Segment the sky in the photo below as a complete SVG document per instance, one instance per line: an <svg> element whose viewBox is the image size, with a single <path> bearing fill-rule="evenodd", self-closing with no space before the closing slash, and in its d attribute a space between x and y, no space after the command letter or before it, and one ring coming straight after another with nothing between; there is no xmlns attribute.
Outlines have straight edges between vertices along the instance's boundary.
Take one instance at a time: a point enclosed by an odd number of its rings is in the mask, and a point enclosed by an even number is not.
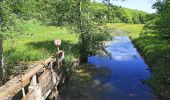
<svg viewBox="0 0 170 100"><path fill-rule="evenodd" d="M116 5L128 8L133 9L141 10L149 13L153 13L157 11L154 9L152 9L152 7L154 0L127 0L122 2L121 0L116 0L112 3L115 5ZM95 1L99 1L99 2L103 0L97 0Z"/></svg>

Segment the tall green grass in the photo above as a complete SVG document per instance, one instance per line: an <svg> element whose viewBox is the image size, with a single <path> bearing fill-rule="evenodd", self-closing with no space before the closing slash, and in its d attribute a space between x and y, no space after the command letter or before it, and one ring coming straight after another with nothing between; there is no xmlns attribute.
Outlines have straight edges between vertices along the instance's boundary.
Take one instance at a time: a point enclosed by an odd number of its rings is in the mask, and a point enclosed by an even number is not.
<svg viewBox="0 0 170 100"><path fill-rule="evenodd" d="M17 33L16 37L11 38L7 38L4 42L4 49L5 61L7 64L7 72L10 76L16 73L19 73L15 71L22 69L26 69L27 68L18 67L18 64L35 61L42 61L55 54L56 50L56 47L53 42L55 38L56 39L61 39L62 43L60 49L64 51L65 51L65 59L68 60L73 60L77 57L79 56L78 47L78 43L77 45L78 39L78 38L76 34L74 33L70 33L65 26L61 27L49 26L43 26L39 23L34 21L30 21L28 22L18 22L17 27L19 27L21 33Z"/></svg>
<svg viewBox="0 0 170 100"><path fill-rule="evenodd" d="M143 26L145 25L141 24L132 24L118 23L109 23L105 26L107 26L107 28L112 29L118 29L126 32L130 34L127 34L133 39L138 38L140 34L143 30Z"/></svg>

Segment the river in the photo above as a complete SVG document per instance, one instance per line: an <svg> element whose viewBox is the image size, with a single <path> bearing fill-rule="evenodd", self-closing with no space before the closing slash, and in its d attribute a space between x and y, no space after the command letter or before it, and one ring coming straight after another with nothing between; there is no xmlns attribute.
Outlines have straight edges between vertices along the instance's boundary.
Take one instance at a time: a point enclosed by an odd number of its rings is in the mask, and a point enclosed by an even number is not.
<svg viewBox="0 0 170 100"><path fill-rule="evenodd" d="M60 99L63 100L154 100L150 87L146 85L145 80L147 80L151 75L151 73L148 66L145 64L144 60L139 54L134 46L128 36L115 36L111 42L107 43L107 45L106 49L111 55L110 57L106 56L99 56L97 55L89 57L87 67L81 67L76 71L78 72L74 73L70 80L65 87L65 88L60 91ZM88 68L87 69L88 66L92 66Z"/></svg>

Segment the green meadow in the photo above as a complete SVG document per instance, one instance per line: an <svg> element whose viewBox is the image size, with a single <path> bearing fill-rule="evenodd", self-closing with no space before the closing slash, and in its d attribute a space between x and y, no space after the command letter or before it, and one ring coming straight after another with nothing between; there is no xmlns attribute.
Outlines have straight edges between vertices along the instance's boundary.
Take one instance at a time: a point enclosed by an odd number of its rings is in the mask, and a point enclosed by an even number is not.
<svg viewBox="0 0 170 100"><path fill-rule="evenodd" d="M68 60L73 60L77 57L79 56L78 50L77 47L78 38L77 34L69 32L66 27L44 26L43 26L39 24L32 24L27 26L27 29L24 29L24 34L20 34L20 35L14 38L7 38L9 39L5 40L4 47L5 55L5 59L9 65L9 66L14 67L10 70L12 71L14 70L16 65L19 64L24 63L34 63L34 61L43 61L49 57L54 55L56 51L56 47L54 44L54 39L61 39L62 43L60 47L61 50L65 51L65 59ZM10 72L8 73L13 73L11 72Z"/></svg>
<svg viewBox="0 0 170 100"><path fill-rule="evenodd" d="M109 23L105 25L108 27L106 28L111 29L118 29L128 33L129 36L133 39L138 38L143 29L143 26L145 25L141 24L132 24L118 23Z"/></svg>

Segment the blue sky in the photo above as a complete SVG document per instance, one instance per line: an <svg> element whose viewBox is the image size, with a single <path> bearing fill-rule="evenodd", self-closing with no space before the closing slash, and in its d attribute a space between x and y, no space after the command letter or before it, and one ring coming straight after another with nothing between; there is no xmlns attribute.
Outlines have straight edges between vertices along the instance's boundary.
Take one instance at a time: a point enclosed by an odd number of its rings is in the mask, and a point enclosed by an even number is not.
<svg viewBox="0 0 170 100"><path fill-rule="evenodd" d="M156 12L154 11L156 10L152 9L152 5L155 0L127 0L123 2L120 1L122 0L117 0L112 3L115 5L117 5L128 8L141 10L147 12L152 13ZM103 1L101 0L95 0L98 1Z"/></svg>

